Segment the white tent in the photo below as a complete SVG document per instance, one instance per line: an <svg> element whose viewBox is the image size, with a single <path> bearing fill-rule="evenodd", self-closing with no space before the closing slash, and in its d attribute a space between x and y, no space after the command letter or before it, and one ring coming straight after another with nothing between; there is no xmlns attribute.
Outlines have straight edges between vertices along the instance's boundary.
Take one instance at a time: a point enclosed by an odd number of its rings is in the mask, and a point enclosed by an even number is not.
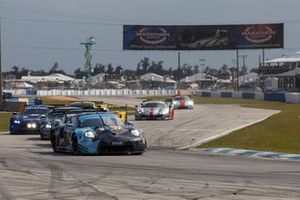
<svg viewBox="0 0 300 200"><path fill-rule="evenodd" d="M60 83L66 81L74 81L74 78L61 74L55 73L56 74L52 74L44 76L33 76L29 75L27 76L23 76L21 77L21 81L26 81L35 83L38 82L58 82Z"/></svg>

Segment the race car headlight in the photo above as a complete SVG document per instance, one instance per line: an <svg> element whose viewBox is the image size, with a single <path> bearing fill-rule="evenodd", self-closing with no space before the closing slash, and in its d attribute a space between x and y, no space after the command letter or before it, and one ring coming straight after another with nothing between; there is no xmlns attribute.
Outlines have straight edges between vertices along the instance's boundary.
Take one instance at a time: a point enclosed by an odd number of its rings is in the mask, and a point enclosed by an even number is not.
<svg viewBox="0 0 300 200"><path fill-rule="evenodd" d="M188 105L193 105L195 103L192 101L188 101Z"/></svg>
<svg viewBox="0 0 300 200"><path fill-rule="evenodd" d="M51 129L51 124L47 124L46 123L45 128L50 129Z"/></svg>
<svg viewBox="0 0 300 200"><path fill-rule="evenodd" d="M87 138L94 139L96 136L96 134L92 131L87 131L84 133Z"/></svg>
<svg viewBox="0 0 300 200"><path fill-rule="evenodd" d="M143 113L143 110L139 108L137 111L139 112L137 113Z"/></svg>
<svg viewBox="0 0 300 200"><path fill-rule="evenodd" d="M37 124L35 123L28 123L27 126L27 128L36 128L37 126Z"/></svg>
<svg viewBox="0 0 300 200"><path fill-rule="evenodd" d="M161 114L168 114L169 110L167 109L160 109L159 112Z"/></svg>
<svg viewBox="0 0 300 200"><path fill-rule="evenodd" d="M133 129L132 131L131 129L131 134L137 137L141 136L140 135L140 134L139 130L135 129Z"/></svg>
<svg viewBox="0 0 300 200"><path fill-rule="evenodd" d="M14 120L15 125L16 124L20 124L21 122L18 120Z"/></svg>

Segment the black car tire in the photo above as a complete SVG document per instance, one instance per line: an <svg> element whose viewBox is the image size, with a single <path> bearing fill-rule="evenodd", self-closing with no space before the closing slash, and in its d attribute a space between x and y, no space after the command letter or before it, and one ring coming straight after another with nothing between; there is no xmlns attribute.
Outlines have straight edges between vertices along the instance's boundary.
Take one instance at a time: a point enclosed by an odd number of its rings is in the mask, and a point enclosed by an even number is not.
<svg viewBox="0 0 300 200"><path fill-rule="evenodd" d="M138 152L137 153L133 153L130 155L141 155L145 152Z"/></svg>
<svg viewBox="0 0 300 200"><path fill-rule="evenodd" d="M73 137L72 141L73 153L75 155L80 155L80 151L78 147L78 142L76 137Z"/></svg>
<svg viewBox="0 0 300 200"><path fill-rule="evenodd" d="M57 149L56 137L53 135L51 137L51 142L53 150L55 153L58 152Z"/></svg>
<svg viewBox="0 0 300 200"><path fill-rule="evenodd" d="M139 117L135 116L135 121L140 121L142 119Z"/></svg>

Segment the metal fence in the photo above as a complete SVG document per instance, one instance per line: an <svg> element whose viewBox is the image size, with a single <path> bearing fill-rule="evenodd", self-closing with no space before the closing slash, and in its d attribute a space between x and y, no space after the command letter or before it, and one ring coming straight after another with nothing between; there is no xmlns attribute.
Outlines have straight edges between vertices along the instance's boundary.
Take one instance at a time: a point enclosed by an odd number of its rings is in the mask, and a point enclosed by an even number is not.
<svg viewBox="0 0 300 200"><path fill-rule="evenodd" d="M61 90L57 89L47 90L32 90L34 89L26 90L19 89L17 90L5 90L5 92L9 92L13 94L14 95L27 95L48 96L127 96L131 95L140 96L156 96L169 95L173 95L177 94L177 90L172 89L150 90L142 90L120 89L101 89L79 90Z"/></svg>

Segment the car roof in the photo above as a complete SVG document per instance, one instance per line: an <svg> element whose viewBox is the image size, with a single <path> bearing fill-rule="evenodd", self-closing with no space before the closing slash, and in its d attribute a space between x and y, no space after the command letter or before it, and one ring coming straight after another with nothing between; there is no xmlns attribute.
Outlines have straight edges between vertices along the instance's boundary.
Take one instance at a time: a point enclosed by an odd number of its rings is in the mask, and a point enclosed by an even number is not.
<svg viewBox="0 0 300 200"><path fill-rule="evenodd" d="M51 109L54 107L50 105L28 105L25 107L25 111L27 109Z"/></svg>
<svg viewBox="0 0 300 200"><path fill-rule="evenodd" d="M152 103L161 104L165 104L165 102L161 101L146 101L148 102L144 102L143 104Z"/></svg>
<svg viewBox="0 0 300 200"><path fill-rule="evenodd" d="M190 97L188 96L175 96L175 98L186 98L190 99Z"/></svg>
<svg viewBox="0 0 300 200"><path fill-rule="evenodd" d="M110 114L116 116L113 112L82 112L84 113L80 113L75 116L79 117L87 115L101 115L99 116L104 115Z"/></svg>
<svg viewBox="0 0 300 200"><path fill-rule="evenodd" d="M96 108L96 104L93 102L83 101L80 101L76 102L71 102L69 105L69 106L74 107L90 108Z"/></svg>

